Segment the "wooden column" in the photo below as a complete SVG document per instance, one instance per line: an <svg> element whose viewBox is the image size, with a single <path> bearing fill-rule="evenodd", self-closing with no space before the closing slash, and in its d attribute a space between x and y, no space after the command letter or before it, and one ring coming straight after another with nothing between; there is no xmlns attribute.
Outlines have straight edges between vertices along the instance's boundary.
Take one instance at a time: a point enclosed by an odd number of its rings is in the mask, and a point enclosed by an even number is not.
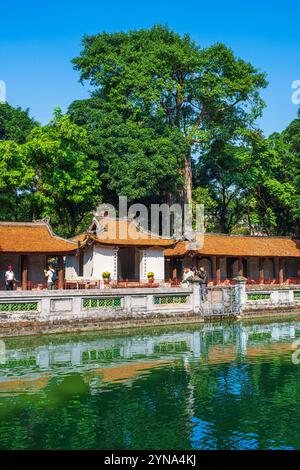
<svg viewBox="0 0 300 470"><path fill-rule="evenodd" d="M220 261L220 257L216 257L216 282L218 286L221 282L221 276Z"/></svg>
<svg viewBox="0 0 300 470"><path fill-rule="evenodd" d="M285 279L285 259L283 258L279 258L279 284L283 284Z"/></svg>
<svg viewBox="0 0 300 470"><path fill-rule="evenodd" d="M226 274L226 278L229 279L231 278L231 258L225 257Z"/></svg>
<svg viewBox="0 0 300 470"><path fill-rule="evenodd" d="M64 285L64 266L63 257L61 254L58 258L59 262L58 276L58 280L57 285L58 289L63 289Z"/></svg>
<svg viewBox="0 0 300 470"><path fill-rule="evenodd" d="M279 259L280 258L276 257L274 259L274 275L275 279L279 281Z"/></svg>
<svg viewBox="0 0 300 470"><path fill-rule="evenodd" d="M243 264L243 260L242 257L239 257L238 262L238 274L239 276L243 276L244 274Z"/></svg>
<svg viewBox="0 0 300 470"><path fill-rule="evenodd" d="M243 258L243 276L247 278L249 277L249 258Z"/></svg>
<svg viewBox="0 0 300 470"><path fill-rule="evenodd" d="M22 255L22 274L21 272L22 278L22 288L23 290L27 290L28 286L28 256L26 255Z"/></svg>
<svg viewBox="0 0 300 470"><path fill-rule="evenodd" d="M263 262L263 258L260 257L259 260L259 280L260 284L263 284L264 282L264 273Z"/></svg>
<svg viewBox="0 0 300 470"><path fill-rule="evenodd" d="M274 257L272 258L271 259L273 267L273 270L272 275L273 279L276 279L276 266L275 259Z"/></svg>
<svg viewBox="0 0 300 470"><path fill-rule="evenodd" d="M215 282L216 280L216 256L211 256L211 271L212 281Z"/></svg>
<svg viewBox="0 0 300 470"><path fill-rule="evenodd" d="M172 279L177 279L177 269L175 265L173 263L172 274Z"/></svg>

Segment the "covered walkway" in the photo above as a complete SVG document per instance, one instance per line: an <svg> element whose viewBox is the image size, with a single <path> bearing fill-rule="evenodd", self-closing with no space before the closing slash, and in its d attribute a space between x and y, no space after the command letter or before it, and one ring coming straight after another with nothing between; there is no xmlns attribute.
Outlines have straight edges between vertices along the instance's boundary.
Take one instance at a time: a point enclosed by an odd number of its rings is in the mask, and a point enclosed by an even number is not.
<svg viewBox="0 0 300 470"><path fill-rule="evenodd" d="M1 289L5 289L5 281L4 276L8 265L12 266L15 276L17 280L15 288L19 290L42 289L46 287L46 282L44 271L50 263L53 266L58 276L56 287L62 289L64 286L64 255L75 252L77 248L77 244L73 242L66 240L54 234L47 220L32 222L0 222L0 281Z"/></svg>
<svg viewBox="0 0 300 470"><path fill-rule="evenodd" d="M215 284L230 283L235 276L246 276L248 284L281 284L295 283L300 284L300 241L285 237L249 236L213 234L205 233L203 243L199 238L199 247L195 248L195 242L180 242L173 248L165 250L166 270L167 276L173 279L181 279L184 266L195 267L204 266L208 273L210 282Z"/></svg>

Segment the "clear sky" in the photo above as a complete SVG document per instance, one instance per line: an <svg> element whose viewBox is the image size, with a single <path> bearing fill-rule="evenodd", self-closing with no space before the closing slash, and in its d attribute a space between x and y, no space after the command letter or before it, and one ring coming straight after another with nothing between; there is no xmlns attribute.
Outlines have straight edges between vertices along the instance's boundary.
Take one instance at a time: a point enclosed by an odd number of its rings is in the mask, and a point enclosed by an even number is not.
<svg viewBox="0 0 300 470"><path fill-rule="evenodd" d="M88 86L83 87L78 81L78 73L73 70L70 60L79 54L81 47L81 39L84 34L93 34L103 31L115 31L150 27L155 23L167 24L179 33L189 33L199 45L206 46L218 42L223 42L232 48L236 54L267 73L269 86L262 94L267 104L260 124L267 135L276 130L282 131L296 115L297 107L291 100L292 90L291 85L294 80L300 80L300 0L273 1L267 0L223 0L192 0L180 1L176 0L143 2L143 0L111 1L94 0L8 1L0 0L0 79L5 81L7 89L7 101L11 104L30 108L31 113L40 123L45 123L51 118L54 107L59 106L65 111L70 103L75 99L81 99L88 96Z"/></svg>

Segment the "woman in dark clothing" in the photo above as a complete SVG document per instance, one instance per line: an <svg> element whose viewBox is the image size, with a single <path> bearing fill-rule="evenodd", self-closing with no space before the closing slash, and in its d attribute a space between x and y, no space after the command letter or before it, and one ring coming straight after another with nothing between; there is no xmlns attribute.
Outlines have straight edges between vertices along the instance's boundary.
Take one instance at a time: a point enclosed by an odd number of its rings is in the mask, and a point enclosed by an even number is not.
<svg viewBox="0 0 300 470"><path fill-rule="evenodd" d="M208 278L208 274L204 267L200 267L198 274L198 275L200 279L200 295L202 302L206 302L207 300L207 290Z"/></svg>

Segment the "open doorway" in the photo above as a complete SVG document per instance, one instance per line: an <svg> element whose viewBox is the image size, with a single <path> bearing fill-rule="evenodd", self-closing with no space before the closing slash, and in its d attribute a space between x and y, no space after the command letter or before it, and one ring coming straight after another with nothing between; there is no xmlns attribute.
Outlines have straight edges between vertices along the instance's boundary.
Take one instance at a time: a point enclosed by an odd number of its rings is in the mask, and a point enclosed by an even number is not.
<svg viewBox="0 0 300 470"><path fill-rule="evenodd" d="M118 280L140 280L140 252L136 248L128 247L121 247L118 252Z"/></svg>

